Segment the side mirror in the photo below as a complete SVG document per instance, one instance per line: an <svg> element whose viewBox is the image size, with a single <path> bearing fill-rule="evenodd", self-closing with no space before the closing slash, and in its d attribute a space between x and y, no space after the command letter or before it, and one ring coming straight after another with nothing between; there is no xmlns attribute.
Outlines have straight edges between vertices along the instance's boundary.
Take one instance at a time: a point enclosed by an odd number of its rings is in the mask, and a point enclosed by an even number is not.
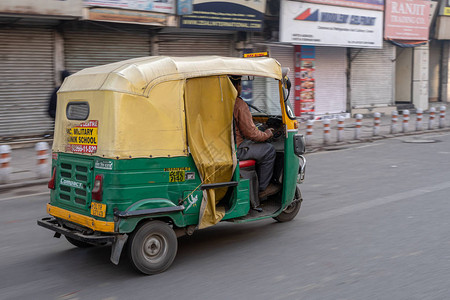
<svg viewBox="0 0 450 300"><path fill-rule="evenodd" d="M306 151L306 145L304 136L301 134L295 134L294 137L294 153L298 156L299 156L303 155Z"/></svg>

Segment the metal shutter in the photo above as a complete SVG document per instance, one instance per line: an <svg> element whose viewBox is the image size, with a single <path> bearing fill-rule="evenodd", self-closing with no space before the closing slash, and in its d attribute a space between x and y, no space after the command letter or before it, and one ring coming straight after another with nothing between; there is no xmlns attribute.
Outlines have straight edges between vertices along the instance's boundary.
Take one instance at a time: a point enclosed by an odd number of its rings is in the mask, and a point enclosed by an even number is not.
<svg viewBox="0 0 450 300"><path fill-rule="evenodd" d="M0 29L0 138L36 136L51 132L53 128L52 121L47 114L48 103L50 95L54 88L53 63L53 30L45 28L41 28L36 27L9 27Z"/></svg>
<svg viewBox="0 0 450 300"><path fill-rule="evenodd" d="M351 49L351 55L352 59L351 66L351 106L354 108L394 105L393 93L394 89L393 84L395 81L395 68L394 64L395 56L395 46L387 42L383 42L383 49Z"/></svg>
<svg viewBox="0 0 450 300"><path fill-rule="evenodd" d="M317 115L341 113L346 111L347 88L346 81L346 71L347 65L346 52L347 48L333 47L316 47L315 74L315 114Z"/></svg>
<svg viewBox="0 0 450 300"><path fill-rule="evenodd" d="M127 27L126 25L118 26L109 25L101 27L86 23L73 24L64 28L64 46L66 67L70 72L75 72L85 68L106 64L138 57L149 56L151 47L149 34L146 30L138 27Z"/></svg>
<svg viewBox="0 0 450 300"><path fill-rule="evenodd" d="M188 33L184 34L158 34L158 53L154 55L179 56L193 56L210 55L229 56L233 56L233 52L234 44L232 35L214 34L199 34Z"/></svg>

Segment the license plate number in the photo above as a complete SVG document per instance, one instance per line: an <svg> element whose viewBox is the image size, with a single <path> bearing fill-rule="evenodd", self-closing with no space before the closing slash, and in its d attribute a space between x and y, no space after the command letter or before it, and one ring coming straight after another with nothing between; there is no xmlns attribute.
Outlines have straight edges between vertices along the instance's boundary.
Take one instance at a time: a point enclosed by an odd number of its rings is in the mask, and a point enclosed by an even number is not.
<svg viewBox="0 0 450 300"><path fill-rule="evenodd" d="M104 204L92 202L91 205L91 215L95 216L102 217L104 218L106 215L106 205Z"/></svg>

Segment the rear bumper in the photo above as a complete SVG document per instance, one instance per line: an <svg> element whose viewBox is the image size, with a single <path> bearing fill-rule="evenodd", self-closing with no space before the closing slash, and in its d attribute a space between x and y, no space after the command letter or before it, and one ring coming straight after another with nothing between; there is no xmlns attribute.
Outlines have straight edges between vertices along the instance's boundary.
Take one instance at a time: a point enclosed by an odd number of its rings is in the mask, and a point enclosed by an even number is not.
<svg viewBox="0 0 450 300"><path fill-rule="evenodd" d="M38 225L53 231L59 234L70 237L77 240L85 242L94 244L98 244L113 243L116 239L116 235L110 234L95 235L91 234L84 234L80 232L66 228L60 225L56 218L52 217L46 217L37 221Z"/></svg>

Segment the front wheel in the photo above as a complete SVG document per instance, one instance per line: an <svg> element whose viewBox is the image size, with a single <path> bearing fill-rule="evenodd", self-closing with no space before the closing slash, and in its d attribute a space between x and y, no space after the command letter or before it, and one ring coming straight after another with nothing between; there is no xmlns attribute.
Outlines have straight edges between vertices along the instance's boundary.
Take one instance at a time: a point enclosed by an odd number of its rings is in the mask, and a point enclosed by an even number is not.
<svg viewBox="0 0 450 300"><path fill-rule="evenodd" d="M132 264L135 269L145 274L150 275L160 273L169 268L175 258L177 251L177 238L175 232L167 223L159 221L151 221L144 224L131 235L128 244L128 254Z"/></svg>
<svg viewBox="0 0 450 300"><path fill-rule="evenodd" d="M295 218L295 217L298 213L301 207L302 200L302 196L300 190L297 185L295 195L295 197L293 201L290 205L286 207L284 211L280 213L277 217L273 218L279 222L286 222L290 221Z"/></svg>

